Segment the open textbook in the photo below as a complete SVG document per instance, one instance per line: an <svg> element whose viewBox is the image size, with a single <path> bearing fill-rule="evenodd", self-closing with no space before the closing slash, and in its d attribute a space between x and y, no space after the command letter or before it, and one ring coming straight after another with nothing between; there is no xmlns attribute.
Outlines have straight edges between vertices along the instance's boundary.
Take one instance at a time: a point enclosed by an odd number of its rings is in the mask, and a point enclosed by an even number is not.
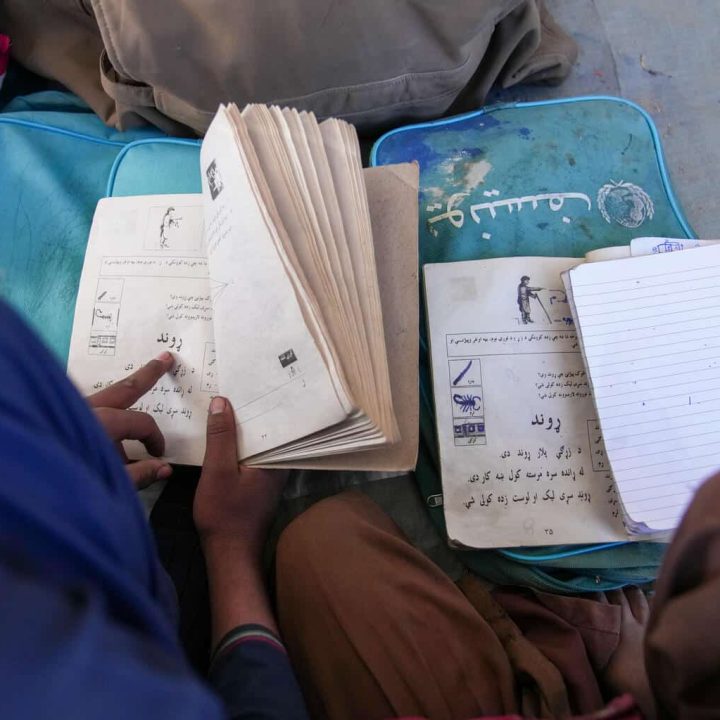
<svg viewBox="0 0 720 720"><path fill-rule="evenodd" d="M720 334L710 286L720 264L720 246L675 253L697 242L645 238L633 247L609 248L589 253L587 259L526 257L427 265L424 270L445 517L451 542L470 547L530 546L664 538L677 523L698 482L720 464L720 400L720 364L715 360ZM568 270L572 296L560 277Z"/></svg>
<svg viewBox="0 0 720 720"><path fill-rule="evenodd" d="M98 204L88 244L76 308L68 370L83 391L90 392L119 379L163 349L175 355L175 367L135 407L152 414L165 436L167 459L181 463L202 463L207 408L212 394L226 395L236 412L241 457L250 464L363 469L407 469L414 466L417 448L417 166L404 164L362 172L355 129L338 119L318 123L312 114L250 105L242 113L233 105L220 108L201 146L202 195L151 196L104 199Z"/></svg>

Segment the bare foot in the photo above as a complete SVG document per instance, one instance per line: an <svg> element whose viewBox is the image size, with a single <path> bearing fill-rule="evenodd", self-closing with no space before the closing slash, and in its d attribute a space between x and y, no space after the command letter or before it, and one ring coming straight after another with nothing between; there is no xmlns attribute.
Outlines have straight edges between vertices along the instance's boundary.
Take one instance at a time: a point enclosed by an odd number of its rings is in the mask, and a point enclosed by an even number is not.
<svg viewBox="0 0 720 720"><path fill-rule="evenodd" d="M644 635L650 612L648 600L643 591L636 587L629 587L622 590L611 591L606 593L607 600L612 604L617 605L621 608L621 628L619 644L604 671L604 680L609 690L616 695L631 693L647 718L651 720L656 716L653 698L646 672L644 658Z"/></svg>

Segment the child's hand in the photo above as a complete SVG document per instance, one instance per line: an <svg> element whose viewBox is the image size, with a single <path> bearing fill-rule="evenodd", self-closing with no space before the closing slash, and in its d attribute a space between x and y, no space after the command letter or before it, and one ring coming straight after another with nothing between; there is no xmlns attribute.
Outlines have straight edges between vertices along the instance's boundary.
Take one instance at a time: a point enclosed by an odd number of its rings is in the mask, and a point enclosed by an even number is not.
<svg viewBox="0 0 720 720"><path fill-rule="evenodd" d="M115 443L125 463L129 474L133 482L138 489L145 487L158 480L168 478L172 472L171 466L162 459L150 459L133 462L129 461L122 445L123 440L131 439L140 440L150 454L158 458L163 455L165 447L164 438L155 421L149 414L128 409L152 388L164 374L172 368L174 360L170 352L165 352L126 378L88 397L87 400L107 433Z"/></svg>

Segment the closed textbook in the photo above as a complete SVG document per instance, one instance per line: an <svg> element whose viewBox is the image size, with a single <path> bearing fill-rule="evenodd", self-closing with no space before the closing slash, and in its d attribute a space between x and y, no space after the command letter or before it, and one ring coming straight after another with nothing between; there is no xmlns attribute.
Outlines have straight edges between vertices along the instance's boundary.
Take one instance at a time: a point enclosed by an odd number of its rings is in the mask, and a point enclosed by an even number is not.
<svg viewBox="0 0 720 720"><path fill-rule="evenodd" d="M362 171L356 134L349 124L332 119L319 124L311 113L249 105L241 114L233 105L220 107L201 148L202 195L115 197L99 202L88 244L77 303L67 370L84 392L91 392L121 378L162 349L173 352L176 366L135 407L154 416L165 436L168 460L199 465L204 453L205 414L212 394L228 396L236 412L241 457L248 465L401 470L415 466L418 437L417 356L417 166L409 164Z"/></svg>

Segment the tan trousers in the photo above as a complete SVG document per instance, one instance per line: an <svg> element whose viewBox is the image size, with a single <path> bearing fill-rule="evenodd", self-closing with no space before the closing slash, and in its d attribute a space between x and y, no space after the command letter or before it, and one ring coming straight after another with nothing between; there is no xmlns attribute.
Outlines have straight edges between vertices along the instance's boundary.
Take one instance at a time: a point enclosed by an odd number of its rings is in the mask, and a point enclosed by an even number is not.
<svg viewBox="0 0 720 720"><path fill-rule="evenodd" d="M503 593L512 602L514 618L526 625L526 632L542 627L536 642L531 642L477 578L468 575L456 586L436 565L410 544L392 520L367 497L352 491L322 501L295 520L280 537L277 559L277 598L281 630L313 717L366 720L417 715L437 720L461 720L488 715L520 713L542 717L566 717L575 712L592 712L605 706L595 677L618 643L619 607L588 600L521 593Z"/></svg>
<svg viewBox="0 0 720 720"><path fill-rule="evenodd" d="M421 715L435 720L519 712L526 716L565 717L572 713L595 713L604 705L597 678L619 644L620 608L604 601L517 590L489 591L469 574L456 585L406 539L390 518L373 502L356 492L346 492L317 504L287 527L279 542L277 562L278 607L281 629L314 718L373 720L391 717ZM647 673L659 717L690 720L720 717L720 473L700 488L671 544L658 579L645 639ZM605 713L602 717L632 717L634 710L629 715Z"/></svg>

